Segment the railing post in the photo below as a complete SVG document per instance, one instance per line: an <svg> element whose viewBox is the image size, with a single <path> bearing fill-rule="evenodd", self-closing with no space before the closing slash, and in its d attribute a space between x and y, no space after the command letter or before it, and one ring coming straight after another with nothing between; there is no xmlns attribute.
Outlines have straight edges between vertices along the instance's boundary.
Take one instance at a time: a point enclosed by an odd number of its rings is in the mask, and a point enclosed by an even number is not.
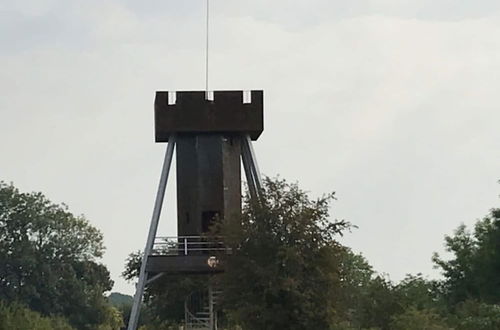
<svg viewBox="0 0 500 330"><path fill-rule="evenodd" d="M212 284L209 284L208 292L209 296L209 318L210 326L209 324L210 330L214 330L214 294Z"/></svg>
<svg viewBox="0 0 500 330"><path fill-rule="evenodd" d="M188 255L188 249L187 242L187 238L184 238L184 254L187 255Z"/></svg>
<svg viewBox="0 0 500 330"><path fill-rule="evenodd" d="M189 326L188 325L189 321L188 316L188 299L190 298L186 298L184 302L184 306L185 322L185 330L188 329Z"/></svg>

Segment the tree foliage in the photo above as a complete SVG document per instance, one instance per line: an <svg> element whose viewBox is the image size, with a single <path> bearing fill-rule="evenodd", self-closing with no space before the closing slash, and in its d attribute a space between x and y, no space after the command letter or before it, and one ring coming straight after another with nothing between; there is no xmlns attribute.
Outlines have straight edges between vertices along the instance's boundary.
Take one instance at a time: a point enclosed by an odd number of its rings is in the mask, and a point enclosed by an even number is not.
<svg viewBox="0 0 500 330"><path fill-rule="evenodd" d="M337 305L335 297L340 293L340 273L339 269L343 247L334 240L350 225L343 221L332 221L329 217L329 206L335 195L331 194L313 200L295 184L291 184L279 179L274 180L267 178L264 182L264 189L259 203L246 198L241 219L224 219L217 231L225 237L226 242L233 252L225 261L225 272L222 276L221 283L224 294L225 310L228 315L245 329L328 329L335 318Z"/></svg>
<svg viewBox="0 0 500 330"><path fill-rule="evenodd" d="M98 262L104 251L102 234L82 216L77 217L70 213L66 206L52 203L42 193L23 193L13 186L0 182L0 298L9 301L17 301L44 315L64 315L77 329L95 329L109 318L109 310L103 293L111 289L113 283L105 266Z"/></svg>
<svg viewBox="0 0 500 330"><path fill-rule="evenodd" d="M394 316L391 322L390 327L391 330L452 330L454 329L449 327L445 319L440 315L434 311L426 309L419 309L411 307L399 314Z"/></svg>
<svg viewBox="0 0 500 330"><path fill-rule="evenodd" d="M339 244L335 239L350 227L347 222L329 220L329 208L334 197L333 193L313 200L295 184L278 179L274 180L266 178L262 199L258 202L244 198L242 217L237 219L220 219L212 229L211 234L224 237L225 243L233 250L230 255L220 254L226 272L210 279L223 290L224 319L231 329L320 329L343 330L479 330L500 329L500 209L494 209L484 218L476 223L471 232L463 224L451 235L445 237L445 247L452 257L445 260L435 253L433 260L443 273L443 280L429 280L420 274L407 276L396 284L387 275L376 273L364 257ZM146 296L148 318L143 329L171 329L172 325L182 321L182 302L189 293L205 287L209 278L165 276L147 287ZM129 279L135 278L140 265L140 253L135 253L129 258L124 276Z"/></svg>
<svg viewBox="0 0 500 330"><path fill-rule="evenodd" d="M489 304L475 300L468 300L458 304L455 309L455 312L449 316L449 323L457 330L483 330L500 329L500 305Z"/></svg>
<svg viewBox="0 0 500 330"><path fill-rule="evenodd" d="M0 330L74 330L74 328L70 326L64 318L60 317L45 317L40 314L29 309L17 303L13 303L9 304L3 301L0 301Z"/></svg>
<svg viewBox="0 0 500 330"><path fill-rule="evenodd" d="M436 266L441 269L444 276L443 287L444 293L450 306L471 299L493 304L500 304L500 209L493 209L488 216L476 223L473 232L469 231L465 225L459 226L452 236L445 236L445 242L446 250L452 254L452 259L444 260L437 253L433 257Z"/></svg>

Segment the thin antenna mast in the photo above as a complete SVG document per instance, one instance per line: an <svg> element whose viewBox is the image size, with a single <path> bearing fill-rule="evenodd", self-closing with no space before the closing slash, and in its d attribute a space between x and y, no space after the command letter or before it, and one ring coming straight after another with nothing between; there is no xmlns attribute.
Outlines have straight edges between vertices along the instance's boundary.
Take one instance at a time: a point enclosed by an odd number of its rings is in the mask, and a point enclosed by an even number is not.
<svg viewBox="0 0 500 330"><path fill-rule="evenodd" d="M210 0L206 0L206 60L205 64L206 70L205 74L206 76L205 78L206 96L208 99L209 87L209 25L210 19L209 21L210 15Z"/></svg>

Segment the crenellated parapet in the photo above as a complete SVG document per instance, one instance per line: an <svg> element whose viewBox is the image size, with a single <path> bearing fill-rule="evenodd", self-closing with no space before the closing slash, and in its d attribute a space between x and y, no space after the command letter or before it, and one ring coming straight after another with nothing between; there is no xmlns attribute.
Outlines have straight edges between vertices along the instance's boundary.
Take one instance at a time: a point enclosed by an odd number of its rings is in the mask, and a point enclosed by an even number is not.
<svg viewBox="0 0 500 330"><path fill-rule="evenodd" d="M188 91L174 92L160 91L156 93L155 104L155 132L156 142L167 142L170 134L174 133L181 134L220 133L234 133L249 134L252 140L257 140L263 131L263 91L259 90L252 91L215 91L208 94L204 91Z"/></svg>

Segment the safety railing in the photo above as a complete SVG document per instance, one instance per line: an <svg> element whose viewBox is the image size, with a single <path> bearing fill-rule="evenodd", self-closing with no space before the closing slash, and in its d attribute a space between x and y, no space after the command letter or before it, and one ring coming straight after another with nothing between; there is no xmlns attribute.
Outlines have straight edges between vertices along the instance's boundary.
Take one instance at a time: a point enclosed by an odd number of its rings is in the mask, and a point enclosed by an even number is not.
<svg viewBox="0 0 500 330"><path fill-rule="evenodd" d="M156 237L152 249L151 255L170 255L174 256L181 255L210 254L208 253L231 253L231 249L226 247L221 237L190 236L180 236L176 237Z"/></svg>

